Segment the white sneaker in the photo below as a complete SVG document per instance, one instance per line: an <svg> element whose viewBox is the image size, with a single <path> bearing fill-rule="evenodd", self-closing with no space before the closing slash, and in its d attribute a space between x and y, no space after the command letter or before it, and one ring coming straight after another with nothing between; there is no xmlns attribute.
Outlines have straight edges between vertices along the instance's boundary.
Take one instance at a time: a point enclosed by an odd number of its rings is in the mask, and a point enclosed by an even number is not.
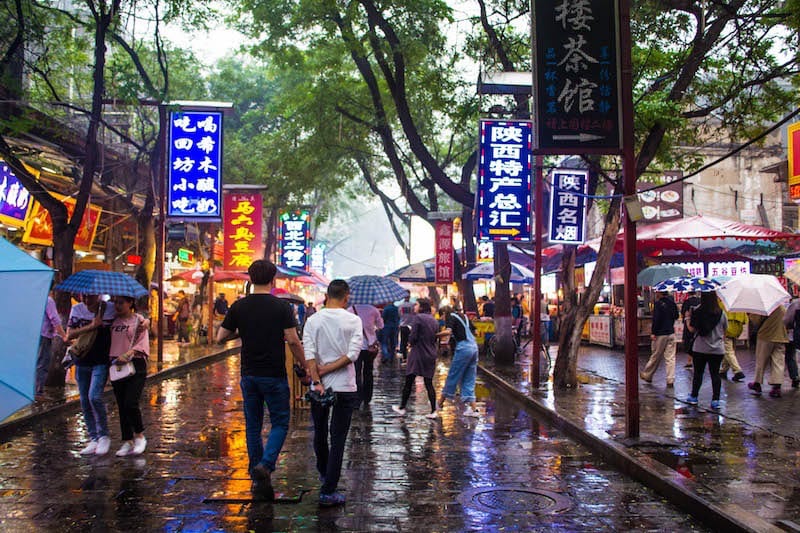
<svg viewBox="0 0 800 533"><path fill-rule="evenodd" d="M439 410L436 410L424 416L429 419L435 419L439 418Z"/></svg>
<svg viewBox="0 0 800 533"><path fill-rule="evenodd" d="M467 417L474 417L476 418L481 416L479 411L472 409L472 407L467 407L463 414Z"/></svg>
<svg viewBox="0 0 800 533"><path fill-rule="evenodd" d="M95 454L97 447L98 443L96 440L92 440L81 450L79 451L80 455L90 455Z"/></svg>
<svg viewBox="0 0 800 533"><path fill-rule="evenodd" d="M95 452L96 455L103 455L107 454L110 448L111 442L109 436L104 436L99 438Z"/></svg>
<svg viewBox="0 0 800 533"><path fill-rule="evenodd" d="M138 437L134 439L134 443L133 448L131 452L132 455L140 455L145 451L147 442L146 438L143 435L142 437Z"/></svg>
<svg viewBox="0 0 800 533"><path fill-rule="evenodd" d="M133 448L131 442L129 441L125 441L120 448L116 453L116 456L123 457L121 456L126 456L130 454Z"/></svg>
<svg viewBox="0 0 800 533"><path fill-rule="evenodd" d="M404 416L406 413L406 409L404 409L398 406L394 406L393 404L392 409L392 410L402 416Z"/></svg>

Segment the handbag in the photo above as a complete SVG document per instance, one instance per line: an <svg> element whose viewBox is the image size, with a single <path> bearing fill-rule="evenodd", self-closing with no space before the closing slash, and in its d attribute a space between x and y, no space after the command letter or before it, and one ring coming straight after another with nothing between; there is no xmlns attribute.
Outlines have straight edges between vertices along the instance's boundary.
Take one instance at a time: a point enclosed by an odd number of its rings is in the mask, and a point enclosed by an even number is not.
<svg viewBox="0 0 800 533"><path fill-rule="evenodd" d="M78 336L70 347L67 348L67 355L68 353L72 359L81 359L87 354L94 344L97 336L97 329L94 329ZM97 313L95 313L95 317L100 316L104 316L107 303L104 301L99 302Z"/></svg>
<svg viewBox="0 0 800 533"><path fill-rule="evenodd" d="M135 375L136 371L133 361L131 360L121 364L112 363L109 369L109 379L113 382L119 381ZM139 326L142 318L137 314L136 317L136 323L133 338L131 344L131 349L135 344L137 339Z"/></svg>
<svg viewBox="0 0 800 533"><path fill-rule="evenodd" d="M380 342L381 341L377 340L367 346L366 350L374 355L378 354L380 350ZM365 341L367 337L365 331L362 326L362 333ZM356 316L358 316L357 310L355 305L353 305L353 311Z"/></svg>

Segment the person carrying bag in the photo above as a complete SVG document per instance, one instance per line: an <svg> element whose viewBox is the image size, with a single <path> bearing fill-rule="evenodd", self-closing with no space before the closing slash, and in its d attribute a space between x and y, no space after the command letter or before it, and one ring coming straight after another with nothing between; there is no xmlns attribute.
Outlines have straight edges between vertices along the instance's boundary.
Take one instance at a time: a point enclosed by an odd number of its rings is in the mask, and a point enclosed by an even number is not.
<svg viewBox="0 0 800 533"><path fill-rule="evenodd" d="M119 412L121 435L123 442L121 448L116 452L116 456L138 455L144 452L147 444L140 406L140 399L144 387L147 369L147 359L150 349L148 326L142 317L135 312L134 298L118 296L113 299L117 315L111 327L111 346L109 352L111 363L111 381Z"/></svg>

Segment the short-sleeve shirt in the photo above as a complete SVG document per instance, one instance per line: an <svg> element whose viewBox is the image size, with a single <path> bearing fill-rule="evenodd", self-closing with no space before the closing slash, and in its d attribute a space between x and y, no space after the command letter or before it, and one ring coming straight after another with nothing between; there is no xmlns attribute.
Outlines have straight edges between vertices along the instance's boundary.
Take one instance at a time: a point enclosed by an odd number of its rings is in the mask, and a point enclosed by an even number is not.
<svg viewBox="0 0 800 533"><path fill-rule="evenodd" d="M241 375L259 377L286 377L285 360L285 341L284 330L298 326L290 303L269 294L250 294L232 304L221 326L230 331L238 331L242 341L241 360Z"/></svg>
<svg viewBox="0 0 800 533"><path fill-rule="evenodd" d="M106 365L110 364L109 353L111 341L110 327L116 315L114 305L110 302L106 302L106 307L103 319L103 326L98 328L96 337L94 343L85 356L76 361L76 366L87 366ZM68 328L76 329L86 326L94 320L95 314L89 310L85 304L81 302L73 306L70 313L68 321Z"/></svg>

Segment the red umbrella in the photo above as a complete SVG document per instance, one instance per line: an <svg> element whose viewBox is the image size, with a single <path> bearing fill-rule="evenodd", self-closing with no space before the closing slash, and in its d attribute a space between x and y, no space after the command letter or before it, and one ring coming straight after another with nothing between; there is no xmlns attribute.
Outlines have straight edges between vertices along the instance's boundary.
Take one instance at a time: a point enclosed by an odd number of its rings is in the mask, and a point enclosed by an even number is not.
<svg viewBox="0 0 800 533"><path fill-rule="evenodd" d="M185 281L199 285L203 281L204 273L200 270L187 270L172 276L166 281Z"/></svg>
<svg viewBox="0 0 800 533"><path fill-rule="evenodd" d="M249 281L249 276L247 272L229 271L224 270L220 269L215 269L214 274L214 278L215 282L234 281Z"/></svg>
<svg viewBox="0 0 800 533"><path fill-rule="evenodd" d="M300 304L306 302L301 296L290 293L286 289L276 287L271 290L271 294L277 297L288 301L292 303Z"/></svg>

